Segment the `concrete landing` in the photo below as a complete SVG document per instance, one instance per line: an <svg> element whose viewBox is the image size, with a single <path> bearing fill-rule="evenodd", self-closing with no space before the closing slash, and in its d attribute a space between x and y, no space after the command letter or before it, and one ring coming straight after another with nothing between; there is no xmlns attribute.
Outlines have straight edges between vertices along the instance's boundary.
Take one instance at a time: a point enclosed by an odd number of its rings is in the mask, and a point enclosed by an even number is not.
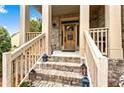
<svg viewBox="0 0 124 93"><path fill-rule="evenodd" d="M80 57L79 51L72 52L68 52L58 51L54 51L52 55L50 56L59 56L64 57L62 56L67 57Z"/></svg>

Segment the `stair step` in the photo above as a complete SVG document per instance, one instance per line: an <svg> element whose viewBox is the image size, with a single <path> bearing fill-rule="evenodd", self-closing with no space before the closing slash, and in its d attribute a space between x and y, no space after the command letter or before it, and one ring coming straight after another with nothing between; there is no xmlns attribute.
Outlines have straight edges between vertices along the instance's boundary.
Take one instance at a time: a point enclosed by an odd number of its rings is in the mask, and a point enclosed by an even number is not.
<svg viewBox="0 0 124 93"><path fill-rule="evenodd" d="M79 73L70 72L64 71L55 70L41 69L40 70L36 69L35 71L37 72L37 79L40 80L52 81L60 83L69 85L73 85L80 86L80 82L81 76Z"/></svg>
<svg viewBox="0 0 124 93"><path fill-rule="evenodd" d="M76 72L79 73L80 69L80 64L79 63L75 63L63 62L41 62L43 63L39 62L39 64L38 62L35 68L39 68L40 70L40 68L45 69L52 69L64 71Z"/></svg>
<svg viewBox="0 0 124 93"><path fill-rule="evenodd" d="M69 62L76 63L80 63L80 57L66 57L54 56L49 56L49 61L52 62Z"/></svg>
<svg viewBox="0 0 124 93"><path fill-rule="evenodd" d="M69 85L56 82L48 81L38 80L36 80L34 81L32 86L39 87L74 87L70 85Z"/></svg>

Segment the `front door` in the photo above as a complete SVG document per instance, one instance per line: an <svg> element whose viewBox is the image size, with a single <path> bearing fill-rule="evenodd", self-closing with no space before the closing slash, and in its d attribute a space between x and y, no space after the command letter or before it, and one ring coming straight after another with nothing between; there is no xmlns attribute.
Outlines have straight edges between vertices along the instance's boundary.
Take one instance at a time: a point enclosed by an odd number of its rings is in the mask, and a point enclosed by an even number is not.
<svg viewBox="0 0 124 93"><path fill-rule="evenodd" d="M63 24L62 29L63 27L63 50L66 51L75 51L76 45L76 24L70 24L72 23L68 24Z"/></svg>

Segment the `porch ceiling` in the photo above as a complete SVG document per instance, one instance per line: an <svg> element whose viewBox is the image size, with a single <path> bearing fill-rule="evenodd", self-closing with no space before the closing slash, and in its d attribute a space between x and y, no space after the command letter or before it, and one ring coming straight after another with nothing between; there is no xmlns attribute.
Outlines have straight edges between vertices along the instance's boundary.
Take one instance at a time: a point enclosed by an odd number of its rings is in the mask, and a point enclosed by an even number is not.
<svg viewBox="0 0 124 93"><path fill-rule="evenodd" d="M79 12L80 6L78 5L52 5L52 15L55 16L63 15L74 14L78 14Z"/></svg>
<svg viewBox="0 0 124 93"><path fill-rule="evenodd" d="M103 11L104 9L104 5L90 5L90 12L94 13L92 14L97 14L99 10L100 11Z"/></svg>
<svg viewBox="0 0 124 93"><path fill-rule="evenodd" d="M34 8L41 13L42 13L42 5L33 5Z"/></svg>

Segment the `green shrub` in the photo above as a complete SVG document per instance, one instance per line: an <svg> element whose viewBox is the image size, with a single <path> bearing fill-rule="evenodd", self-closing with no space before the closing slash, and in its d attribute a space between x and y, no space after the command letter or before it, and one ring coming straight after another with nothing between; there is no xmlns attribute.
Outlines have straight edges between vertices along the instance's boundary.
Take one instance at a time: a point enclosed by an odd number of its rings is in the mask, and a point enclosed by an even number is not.
<svg viewBox="0 0 124 93"><path fill-rule="evenodd" d="M30 82L29 81L25 81L21 83L20 87L30 87Z"/></svg>

